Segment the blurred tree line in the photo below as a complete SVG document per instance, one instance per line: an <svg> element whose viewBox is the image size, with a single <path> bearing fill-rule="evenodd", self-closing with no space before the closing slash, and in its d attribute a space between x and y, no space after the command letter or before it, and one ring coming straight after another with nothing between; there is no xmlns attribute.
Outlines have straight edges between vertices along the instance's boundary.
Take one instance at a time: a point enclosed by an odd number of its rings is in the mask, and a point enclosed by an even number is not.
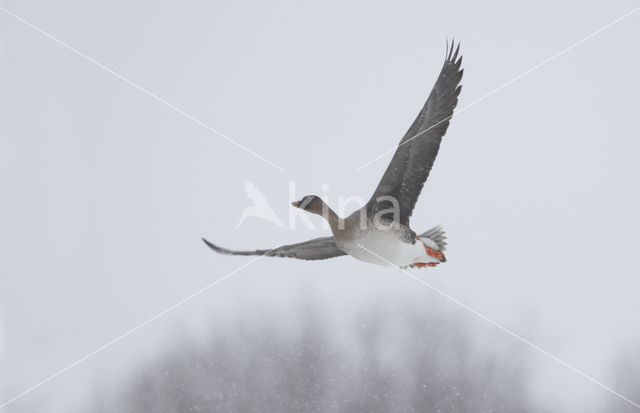
<svg viewBox="0 0 640 413"><path fill-rule="evenodd" d="M91 411L96 413L109 412L338 412L512 412L543 411L530 396L527 360L512 345L488 347L473 336L464 319L417 306L406 305L391 311L381 311L372 305L348 322L342 332L336 332L323 315L308 308L300 313L300 328L285 328L275 319L239 323L218 333L205 344L192 343L162 356L142 368L125 382L116 394L99 394Z"/></svg>

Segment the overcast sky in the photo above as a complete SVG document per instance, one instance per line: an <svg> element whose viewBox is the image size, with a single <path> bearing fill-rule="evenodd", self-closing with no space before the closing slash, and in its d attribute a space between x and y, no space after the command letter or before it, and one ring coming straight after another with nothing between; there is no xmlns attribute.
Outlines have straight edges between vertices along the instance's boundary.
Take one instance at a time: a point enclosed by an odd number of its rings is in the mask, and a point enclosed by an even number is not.
<svg viewBox="0 0 640 413"><path fill-rule="evenodd" d="M639 6L638 1L481 2L166 2L0 1L5 8L176 107L169 107L0 10L0 404L251 260L215 255L200 242L200 235L229 248L267 248L326 234L327 230L289 229L251 218L236 229L242 210L250 205L244 186L247 179L263 192L279 218L286 223L290 212L289 185L295 181L296 196L314 193L328 196L330 205L341 196L370 197L390 159L389 155L359 171L357 167L392 148L410 125L427 96L443 63L446 37L462 41L464 75L461 99L433 170L415 210L411 225L418 233L441 223L449 235L448 263L414 274L605 384L613 358L640 344L638 237L640 232L639 147L640 12L633 14L477 103L479 99ZM347 314L361 304L391 296L425 300L461 313L468 312L399 272L345 257L318 263L276 259L262 259L5 407L5 412L63 411L84 401L97 386L110 386L139 363L177 344L185 336L198 340L216 333L213 327L264 312L291 312L310 291L333 313ZM538 393L560 406L585 407L608 392L529 347ZM234 144L181 113L176 108L225 134ZM475 317L478 330L495 328Z"/></svg>

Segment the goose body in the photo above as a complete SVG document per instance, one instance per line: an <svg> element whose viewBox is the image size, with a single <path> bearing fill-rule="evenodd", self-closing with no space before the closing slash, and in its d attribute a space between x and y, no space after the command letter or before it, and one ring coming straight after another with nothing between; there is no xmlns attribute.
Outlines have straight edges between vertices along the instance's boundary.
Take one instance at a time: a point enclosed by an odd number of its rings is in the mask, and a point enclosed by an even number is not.
<svg viewBox="0 0 640 413"><path fill-rule="evenodd" d="M391 220L387 220L376 224L370 216L363 215L361 211L356 211L344 220L328 218L336 245L347 254L359 260L377 265L402 267L435 265L446 260L442 252L446 247L445 236L441 228L437 227L426 233L417 236L409 228ZM432 240L429 236L439 240L440 244Z"/></svg>
<svg viewBox="0 0 640 413"><path fill-rule="evenodd" d="M463 72L460 68L462 57L458 58L459 44L455 51L453 42L448 48L444 65L428 99L414 122L401 140L389 165L369 202L362 208L346 218L339 218L320 197L313 195L306 196L299 201L293 202L293 206L322 216L329 222L333 235L268 250L236 251L219 247L203 238L204 242L216 252L231 255L257 255L287 257L308 260L317 260L348 255L365 262L380 265L402 267L430 267L446 261L444 254L446 244L444 231L438 226L418 235L409 227L409 220L424 184L433 165L457 103L461 88L460 83Z"/></svg>
<svg viewBox="0 0 640 413"><path fill-rule="evenodd" d="M443 254L442 259L428 254L429 248L433 251L441 251L431 239L417 237L415 243L405 243L396 233L389 231L367 231L366 233L360 234L354 239L343 242L336 241L337 245L345 252L349 255L361 261L384 266L394 266L403 268L430 264L434 265L445 261Z"/></svg>

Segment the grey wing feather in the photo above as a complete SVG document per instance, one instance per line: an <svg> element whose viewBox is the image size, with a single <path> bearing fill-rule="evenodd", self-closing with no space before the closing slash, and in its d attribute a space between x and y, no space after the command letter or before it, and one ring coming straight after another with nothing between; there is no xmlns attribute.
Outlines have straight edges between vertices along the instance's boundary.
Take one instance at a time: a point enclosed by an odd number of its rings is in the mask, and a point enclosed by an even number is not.
<svg viewBox="0 0 640 413"><path fill-rule="evenodd" d="M390 196L397 200L400 210L399 220L401 224L407 225L423 186L429 174L439 150L441 141L446 132L449 125L449 121L457 104L461 86L459 86L463 73L460 68L463 57L458 58L459 46L454 50L453 42L448 49L444 65L434 86L425 104L416 119L400 142L392 159L384 175L367 206L371 215L393 207L392 201L386 200L377 201L380 196Z"/></svg>
<svg viewBox="0 0 640 413"><path fill-rule="evenodd" d="M333 237L322 237L295 244L281 246L270 250L236 251L223 248L217 246L202 237L202 239L211 249L219 253L229 255L240 255L249 256L258 255L293 258L307 260L321 260L346 255L346 253L336 245Z"/></svg>

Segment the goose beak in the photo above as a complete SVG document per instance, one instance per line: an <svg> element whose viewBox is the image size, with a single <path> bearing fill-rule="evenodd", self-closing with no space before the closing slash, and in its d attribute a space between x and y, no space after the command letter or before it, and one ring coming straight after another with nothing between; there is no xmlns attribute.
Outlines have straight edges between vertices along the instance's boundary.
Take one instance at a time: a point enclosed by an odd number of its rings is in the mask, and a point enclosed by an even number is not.
<svg viewBox="0 0 640 413"><path fill-rule="evenodd" d="M300 202L296 201L294 202L292 202L292 206L297 207L301 206L300 205Z"/></svg>

